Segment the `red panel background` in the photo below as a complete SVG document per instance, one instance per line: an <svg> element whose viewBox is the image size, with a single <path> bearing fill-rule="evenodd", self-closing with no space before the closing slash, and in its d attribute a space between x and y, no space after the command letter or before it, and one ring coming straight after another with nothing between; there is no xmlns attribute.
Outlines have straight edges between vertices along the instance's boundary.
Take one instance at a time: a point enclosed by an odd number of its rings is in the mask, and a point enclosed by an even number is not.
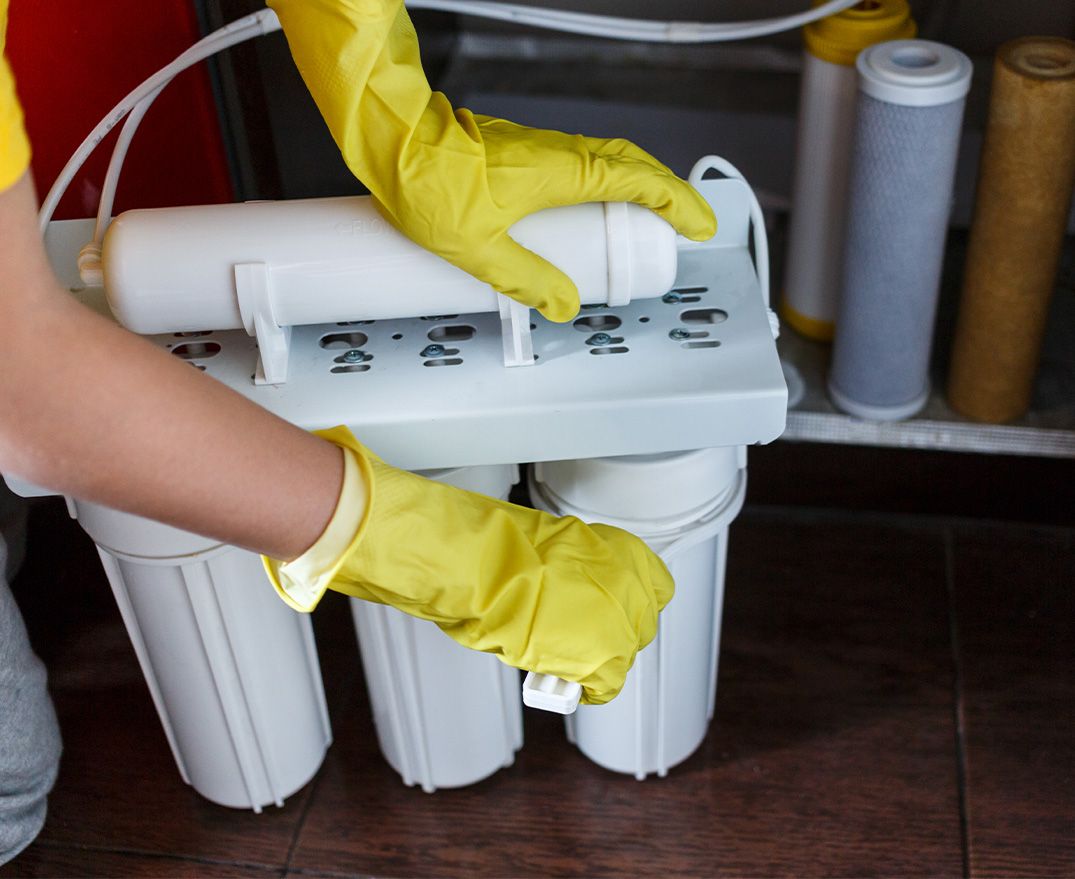
<svg viewBox="0 0 1075 879"><path fill-rule="evenodd" d="M7 48L33 149L33 170L39 196L43 197L72 152L93 127L126 93L201 37L195 13L189 0L10 0ZM203 63L179 76L157 100L142 123L130 149L117 195L116 209L233 201L233 191L208 75ZM75 178L56 214L56 218L93 217L118 125Z"/></svg>

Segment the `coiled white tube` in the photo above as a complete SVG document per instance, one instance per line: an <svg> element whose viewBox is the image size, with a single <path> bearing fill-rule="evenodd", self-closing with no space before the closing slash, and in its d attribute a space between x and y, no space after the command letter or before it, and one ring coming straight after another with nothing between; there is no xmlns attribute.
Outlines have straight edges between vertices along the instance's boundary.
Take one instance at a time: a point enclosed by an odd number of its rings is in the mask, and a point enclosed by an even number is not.
<svg viewBox="0 0 1075 879"><path fill-rule="evenodd" d="M44 231L64 193L74 177L97 146L119 122L143 100L148 99L146 109L162 88L180 72L223 49L257 36L279 29L279 23L274 13L266 9L239 19L204 38L179 55L175 60L158 71L125 96L98 124L82 142L61 171L43 202L39 212L39 227ZM117 164L116 177L126 151L125 144ZM134 133L133 127L123 141L128 145Z"/></svg>

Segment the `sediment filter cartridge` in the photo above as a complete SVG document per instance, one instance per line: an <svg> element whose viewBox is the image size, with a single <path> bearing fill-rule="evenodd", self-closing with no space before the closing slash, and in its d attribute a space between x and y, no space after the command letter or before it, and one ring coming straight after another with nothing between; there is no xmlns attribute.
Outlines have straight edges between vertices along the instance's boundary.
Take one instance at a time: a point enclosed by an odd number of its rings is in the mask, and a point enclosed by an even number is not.
<svg viewBox="0 0 1075 879"><path fill-rule="evenodd" d="M104 240L102 260L105 289L112 312L125 327L139 333L241 329L246 323L236 284L236 266L253 264L264 266L274 319L280 327L346 320L410 318L437 314L497 312L500 298L491 287L409 240L380 217L368 196L219 205L127 211L112 223ZM673 284L677 265L675 233L670 225L647 209L627 203L592 203L547 209L523 218L509 230L515 240L552 262L575 281L583 304L623 305L635 299L662 296Z"/></svg>
<svg viewBox="0 0 1075 879"><path fill-rule="evenodd" d="M913 37L916 29L906 0L868 0L837 14L812 23L804 28L804 60L801 84L790 230L781 317L802 335L825 342L832 341L838 297L845 226L848 173L858 78L855 61L861 49L888 40Z"/></svg>
<svg viewBox="0 0 1075 879"><path fill-rule="evenodd" d="M841 410L866 419L895 420L910 417L924 405L929 395L929 364L935 315L965 98L971 81L971 61L958 50L929 40L899 40L871 47L858 55L859 96L854 133L841 297L828 388L833 401Z"/></svg>
<svg viewBox="0 0 1075 879"><path fill-rule="evenodd" d="M1001 423L1021 417L1029 408L1075 180L1075 42L1059 38L1029 37L1004 43L996 55L991 98L949 378L948 397L954 410L977 421Z"/></svg>

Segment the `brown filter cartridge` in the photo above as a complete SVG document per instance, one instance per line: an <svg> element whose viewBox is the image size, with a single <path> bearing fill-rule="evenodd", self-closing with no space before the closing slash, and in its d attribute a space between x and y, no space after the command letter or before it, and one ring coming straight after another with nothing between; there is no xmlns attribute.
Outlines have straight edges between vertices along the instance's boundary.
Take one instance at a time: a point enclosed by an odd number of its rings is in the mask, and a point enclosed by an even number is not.
<svg viewBox="0 0 1075 879"><path fill-rule="evenodd" d="M1029 407L1075 179L1075 42L1061 38L1031 37L1012 40L1000 48L995 59L994 76L949 379L948 396L953 409L974 420L1001 424L1021 417Z"/></svg>

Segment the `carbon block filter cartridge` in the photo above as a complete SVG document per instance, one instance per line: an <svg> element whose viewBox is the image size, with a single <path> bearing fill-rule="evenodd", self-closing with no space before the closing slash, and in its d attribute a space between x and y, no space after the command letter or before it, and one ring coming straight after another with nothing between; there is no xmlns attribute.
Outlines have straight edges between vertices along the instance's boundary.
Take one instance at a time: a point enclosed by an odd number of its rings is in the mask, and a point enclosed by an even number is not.
<svg viewBox="0 0 1075 879"><path fill-rule="evenodd" d="M876 420L898 420L912 416L925 404L930 390L928 373L937 299L964 106L971 79L971 61L956 49L927 40L899 40L871 47L858 55L859 95L854 132L841 298L828 388L835 405L854 416Z"/></svg>
<svg viewBox="0 0 1075 879"><path fill-rule="evenodd" d="M842 265L849 163L858 78L855 62L860 51L871 45L895 39L914 37L915 27L906 0L869 0L804 27L804 61L801 84L792 205L786 275L780 317L802 335L825 342L832 342Z"/></svg>
<svg viewBox="0 0 1075 879"><path fill-rule="evenodd" d="M947 394L953 408L976 421L1002 423L1022 416L1029 407L1075 179L1075 42L1059 38L1029 37L1008 42L997 52L987 126Z"/></svg>

